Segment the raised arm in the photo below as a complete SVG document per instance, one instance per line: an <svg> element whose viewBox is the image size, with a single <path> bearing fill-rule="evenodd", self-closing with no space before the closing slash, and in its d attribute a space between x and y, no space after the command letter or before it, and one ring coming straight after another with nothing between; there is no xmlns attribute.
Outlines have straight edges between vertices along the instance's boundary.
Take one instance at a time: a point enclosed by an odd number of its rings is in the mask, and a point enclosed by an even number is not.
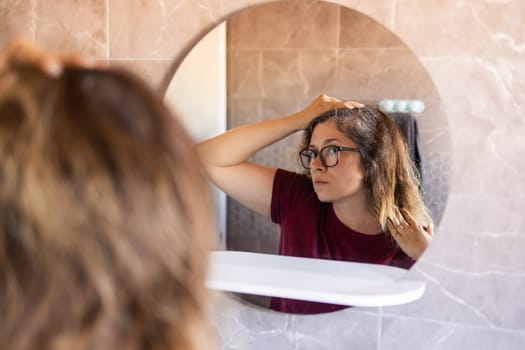
<svg viewBox="0 0 525 350"><path fill-rule="evenodd" d="M197 149L202 165L209 179L218 187L228 195L242 204L263 215L270 216L271 199L273 180L276 169L248 162L248 158L260 150L306 127L311 120L323 112L333 108L350 107L349 103L325 95L321 95L302 111L276 119L254 123L235 128L198 144Z"/></svg>

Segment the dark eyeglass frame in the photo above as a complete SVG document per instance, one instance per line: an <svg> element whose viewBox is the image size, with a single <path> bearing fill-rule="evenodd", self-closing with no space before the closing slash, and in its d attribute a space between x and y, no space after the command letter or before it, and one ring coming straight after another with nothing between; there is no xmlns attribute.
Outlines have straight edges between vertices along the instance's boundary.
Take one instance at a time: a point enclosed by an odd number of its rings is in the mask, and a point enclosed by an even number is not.
<svg viewBox="0 0 525 350"><path fill-rule="evenodd" d="M310 148L305 148L299 152L299 159L302 166L306 169L311 169L310 163L314 160L319 156L322 164L325 168L333 167L338 165L340 154L340 152L345 151L349 151L360 152L362 148L354 147L350 147L331 145L327 145L318 151ZM334 149L337 153L337 158L335 164L329 166L327 165L323 155L323 151L329 148ZM305 154L305 152L312 152L314 156L313 158ZM309 161L306 165L305 163L306 159L302 157L308 157Z"/></svg>

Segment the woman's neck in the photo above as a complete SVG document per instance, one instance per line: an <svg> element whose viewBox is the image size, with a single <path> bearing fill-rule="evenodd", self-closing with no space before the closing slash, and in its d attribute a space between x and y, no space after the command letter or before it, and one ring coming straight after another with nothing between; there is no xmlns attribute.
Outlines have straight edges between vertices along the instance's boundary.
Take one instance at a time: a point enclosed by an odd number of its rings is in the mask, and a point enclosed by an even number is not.
<svg viewBox="0 0 525 350"><path fill-rule="evenodd" d="M374 212L370 208L366 199L359 196L348 198L332 203L335 214L340 221L346 226L360 233L373 235L382 232L382 230L378 220Z"/></svg>

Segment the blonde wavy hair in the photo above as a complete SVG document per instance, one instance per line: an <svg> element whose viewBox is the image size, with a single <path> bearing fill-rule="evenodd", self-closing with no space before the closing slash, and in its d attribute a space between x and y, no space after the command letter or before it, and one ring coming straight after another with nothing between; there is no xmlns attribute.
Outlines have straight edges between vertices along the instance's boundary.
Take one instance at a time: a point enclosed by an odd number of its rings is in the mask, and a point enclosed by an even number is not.
<svg viewBox="0 0 525 350"><path fill-rule="evenodd" d="M192 140L159 98L140 80L127 72L111 69L90 69L66 64L58 77L49 76L33 63L24 61L24 53L35 51L14 43L3 55L0 69L0 348L13 350L36 349L209 349L214 342L207 314L207 293L204 285L213 226L209 196L194 153Z"/></svg>

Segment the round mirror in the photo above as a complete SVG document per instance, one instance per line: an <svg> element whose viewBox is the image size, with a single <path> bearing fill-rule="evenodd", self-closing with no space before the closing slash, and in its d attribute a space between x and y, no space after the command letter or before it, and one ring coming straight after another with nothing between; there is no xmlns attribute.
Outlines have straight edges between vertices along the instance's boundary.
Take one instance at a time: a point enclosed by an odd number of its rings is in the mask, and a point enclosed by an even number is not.
<svg viewBox="0 0 525 350"><path fill-rule="evenodd" d="M209 33L182 62L167 90L166 100L185 121L187 126L198 141L220 133L229 128L293 113L305 107L321 93L378 106L381 101L395 106L396 101L416 101L418 108L397 114L408 115L416 128L415 134L410 134L418 161L416 165L421 173L423 197L437 227L443 214L449 190L450 174L450 140L447 122L438 93L424 66L404 43L385 27L369 17L348 8L325 2L307 4L303 2L281 1L250 8L232 17ZM280 234L279 226L216 191L222 243L226 249L277 254ZM297 161L297 147L300 135L293 135L253 155L251 161L296 172L302 172ZM242 294L243 299L263 307L269 307L269 298Z"/></svg>

